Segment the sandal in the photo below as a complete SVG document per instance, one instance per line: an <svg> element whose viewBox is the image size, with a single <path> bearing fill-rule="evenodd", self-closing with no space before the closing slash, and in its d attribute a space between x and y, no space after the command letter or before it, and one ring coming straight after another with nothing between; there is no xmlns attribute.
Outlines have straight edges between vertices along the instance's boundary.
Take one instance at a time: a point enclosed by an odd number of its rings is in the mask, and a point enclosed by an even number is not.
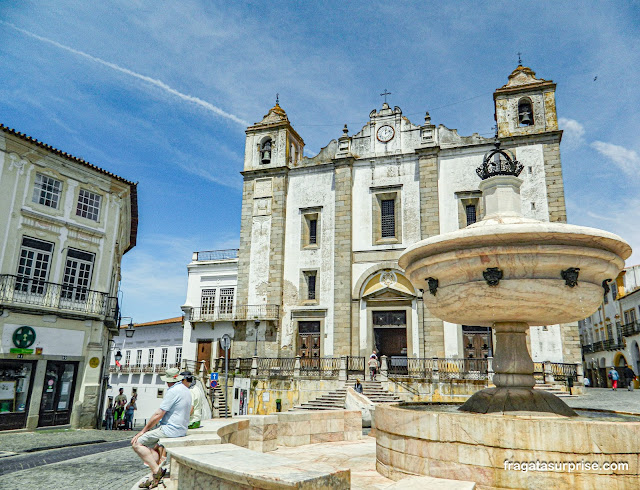
<svg viewBox="0 0 640 490"><path fill-rule="evenodd" d="M161 469L157 473L153 475L153 478L148 488L154 488L158 487L158 486L161 482L166 489L166 486L163 481L163 479L168 469L164 468L159 468Z"/></svg>
<svg viewBox="0 0 640 490"><path fill-rule="evenodd" d="M148 479L138 485L139 488L149 488L150 486L153 482L153 478L149 478L151 479Z"/></svg>

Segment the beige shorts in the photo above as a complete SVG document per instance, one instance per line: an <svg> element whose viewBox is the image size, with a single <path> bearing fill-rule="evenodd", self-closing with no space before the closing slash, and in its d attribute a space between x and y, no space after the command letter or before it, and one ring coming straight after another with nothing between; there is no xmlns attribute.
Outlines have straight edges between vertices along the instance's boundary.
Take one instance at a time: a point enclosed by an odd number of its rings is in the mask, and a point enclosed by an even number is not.
<svg viewBox="0 0 640 490"><path fill-rule="evenodd" d="M138 444L143 445L150 448L154 448L157 444L160 438L168 437L163 432L161 427L152 430L145 433L138 438Z"/></svg>

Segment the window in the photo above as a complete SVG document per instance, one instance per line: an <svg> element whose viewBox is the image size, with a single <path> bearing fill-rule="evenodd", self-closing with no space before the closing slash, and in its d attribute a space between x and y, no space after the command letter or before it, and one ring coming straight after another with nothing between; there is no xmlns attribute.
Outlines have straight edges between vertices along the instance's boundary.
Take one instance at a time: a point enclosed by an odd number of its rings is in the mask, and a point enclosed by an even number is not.
<svg viewBox="0 0 640 490"><path fill-rule="evenodd" d="M148 365L152 365L154 361L154 349L149 349L148 358Z"/></svg>
<svg viewBox="0 0 640 490"><path fill-rule="evenodd" d="M613 282L612 280L610 289L611 291L612 299L615 300L618 296L618 289L617 284L614 280Z"/></svg>
<svg viewBox="0 0 640 490"><path fill-rule="evenodd" d="M317 219L310 219L309 222L309 244L317 244Z"/></svg>
<svg viewBox="0 0 640 490"><path fill-rule="evenodd" d="M58 208L62 187L62 182L53 178L38 173L36 176L32 201L36 203L56 209Z"/></svg>
<svg viewBox="0 0 640 490"><path fill-rule="evenodd" d="M136 366L140 366L141 365L142 357L142 350L137 350L136 361Z"/></svg>
<svg viewBox="0 0 640 490"><path fill-rule="evenodd" d="M220 314L229 314L233 313L234 288L220 288Z"/></svg>
<svg viewBox="0 0 640 490"><path fill-rule="evenodd" d="M304 276L306 288L306 300L311 301L316 301L317 299L316 281L317 277L317 271L305 271Z"/></svg>
<svg viewBox="0 0 640 490"><path fill-rule="evenodd" d="M51 262L54 245L52 243L28 237L23 237L19 261L15 286L15 291L43 294L46 288L46 282Z"/></svg>
<svg viewBox="0 0 640 490"><path fill-rule="evenodd" d="M180 365L182 358L182 347L177 347L176 350L175 361L176 365Z"/></svg>
<svg viewBox="0 0 640 490"><path fill-rule="evenodd" d="M534 124L534 122L531 99L524 98L519 101L518 106L518 121L520 126L530 126Z"/></svg>
<svg viewBox="0 0 640 490"><path fill-rule="evenodd" d="M477 221L476 214L476 208L475 204L470 204L465 207L466 215L466 220L467 226L471 225Z"/></svg>
<svg viewBox="0 0 640 490"><path fill-rule="evenodd" d="M386 199L381 201L381 234L382 238L390 238L395 237L395 199Z"/></svg>
<svg viewBox="0 0 640 490"><path fill-rule="evenodd" d="M262 164L267 164L271 162L272 143L271 139L267 139L262 143L260 151L260 160Z"/></svg>
<svg viewBox="0 0 640 490"><path fill-rule="evenodd" d="M213 314L215 310L215 305L216 289L202 289L201 304L202 314Z"/></svg>
<svg viewBox="0 0 640 490"><path fill-rule="evenodd" d="M401 186L395 186L391 188L387 187L383 188L385 192L376 192L376 188L372 188L372 241L373 245L384 245L394 243L400 243L402 240L402 220L400 192Z"/></svg>
<svg viewBox="0 0 640 490"><path fill-rule="evenodd" d="M635 309L630 309L626 311L625 310L623 315L624 317L624 323L627 324L632 323L636 321L636 314Z"/></svg>
<svg viewBox="0 0 640 490"><path fill-rule="evenodd" d="M76 301L86 301L91 280L92 270L94 259L94 254L70 248L67 253L61 298Z"/></svg>
<svg viewBox="0 0 640 490"><path fill-rule="evenodd" d="M125 353L125 364L126 366L130 365L131 353L131 351L127 350Z"/></svg>
<svg viewBox="0 0 640 490"><path fill-rule="evenodd" d="M161 365L162 367L166 367L167 365L168 349L166 348L162 348L161 357Z"/></svg>
<svg viewBox="0 0 640 490"><path fill-rule="evenodd" d="M163 398L164 390L165 389L158 389L157 392L157 398Z"/></svg>
<svg viewBox="0 0 640 490"><path fill-rule="evenodd" d="M301 209L302 218L301 227L302 225L301 236L301 248L317 248L320 242L320 217L321 207L316 208L309 208Z"/></svg>
<svg viewBox="0 0 640 490"><path fill-rule="evenodd" d="M101 196L84 189L80 189L76 212L76 215L92 220L97 221L99 220L99 215L101 199Z"/></svg>

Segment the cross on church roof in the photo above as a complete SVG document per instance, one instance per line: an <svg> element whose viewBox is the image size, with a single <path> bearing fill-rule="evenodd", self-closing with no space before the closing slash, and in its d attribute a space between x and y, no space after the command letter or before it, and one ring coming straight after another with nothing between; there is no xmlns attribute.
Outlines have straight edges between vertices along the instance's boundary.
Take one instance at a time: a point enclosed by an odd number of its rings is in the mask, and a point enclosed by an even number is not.
<svg viewBox="0 0 640 490"><path fill-rule="evenodd" d="M384 102L387 103L387 95L391 95L391 93L387 91L387 89L385 88L383 93L380 94L380 96L384 96L385 99Z"/></svg>
<svg viewBox="0 0 640 490"><path fill-rule="evenodd" d="M280 104L279 103L279 93L277 93L276 96L276 105Z"/></svg>
<svg viewBox="0 0 640 490"><path fill-rule="evenodd" d="M520 67L522 65L521 56L522 53L520 52L516 53L518 54L518 63Z"/></svg>

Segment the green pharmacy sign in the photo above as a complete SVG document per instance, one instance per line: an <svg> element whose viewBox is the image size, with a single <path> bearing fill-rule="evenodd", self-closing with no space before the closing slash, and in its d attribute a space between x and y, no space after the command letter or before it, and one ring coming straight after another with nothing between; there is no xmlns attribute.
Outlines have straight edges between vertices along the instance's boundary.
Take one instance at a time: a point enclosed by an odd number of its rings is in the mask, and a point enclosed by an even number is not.
<svg viewBox="0 0 640 490"><path fill-rule="evenodd" d="M14 331L12 339L14 344L16 348L21 349L26 349L31 346L35 342L36 336L35 330L31 327L27 326L23 326L18 328ZM13 352L13 349L10 350Z"/></svg>

